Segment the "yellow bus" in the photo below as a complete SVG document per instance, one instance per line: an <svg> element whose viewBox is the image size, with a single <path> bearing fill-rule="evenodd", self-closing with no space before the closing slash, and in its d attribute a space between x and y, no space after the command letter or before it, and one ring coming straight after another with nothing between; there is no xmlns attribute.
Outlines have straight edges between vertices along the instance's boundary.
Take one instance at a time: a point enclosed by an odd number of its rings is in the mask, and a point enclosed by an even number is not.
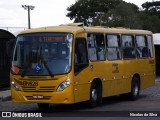
<svg viewBox="0 0 160 120"><path fill-rule="evenodd" d="M10 76L11 80L11 91L12 101L23 103L37 103L40 108L44 108L49 107L50 104L70 104L87 101L89 106L94 107L102 103L102 98L110 96L126 94L125 95L132 100L136 100L138 98L140 90L147 88L155 84L155 61L154 48L152 38L152 32L144 30L134 30L122 28L91 27L85 27L78 23L72 23L74 24L69 24L51 27L46 27L27 30L20 33L17 37L13 58Z"/></svg>

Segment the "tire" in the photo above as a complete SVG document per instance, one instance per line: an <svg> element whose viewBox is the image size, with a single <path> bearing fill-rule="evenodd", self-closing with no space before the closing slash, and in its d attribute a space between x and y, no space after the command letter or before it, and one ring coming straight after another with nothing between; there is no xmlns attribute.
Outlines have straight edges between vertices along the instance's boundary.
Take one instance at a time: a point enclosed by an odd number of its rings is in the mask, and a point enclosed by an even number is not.
<svg viewBox="0 0 160 120"><path fill-rule="evenodd" d="M49 104L47 103L37 103L38 107L41 109L48 109L49 108Z"/></svg>
<svg viewBox="0 0 160 120"><path fill-rule="evenodd" d="M138 78L134 77L132 81L131 92L129 94L129 99L133 101L137 100L139 96L140 88L140 82Z"/></svg>
<svg viewBox="0 0 160 120"><path fill-rule="evenodd" d="M97 106L98 104L101 105L102 103L102 92L101 87L98 87L98 86L94 81L91 85L90 91L90 95L89 106L90 107L92 108Z"/></svg>

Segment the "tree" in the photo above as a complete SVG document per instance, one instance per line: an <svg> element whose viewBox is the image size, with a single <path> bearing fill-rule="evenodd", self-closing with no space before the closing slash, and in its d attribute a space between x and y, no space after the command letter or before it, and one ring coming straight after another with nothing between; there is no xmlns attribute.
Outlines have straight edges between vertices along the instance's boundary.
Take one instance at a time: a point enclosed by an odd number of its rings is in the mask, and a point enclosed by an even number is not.
<svg viewBox="0 0 160 120"><path fill-rule="evenodd" d="M69 12L66 16L70 18L71 20L74 19L74 22L82 22L86 25L89 25L92 20L96 17L100 15L99 14L103 13L107 13L110 9L116 8L114 7L123 1L121 0L77 0L75 4L73 4L69 7L67 9Z"/></svg>
<svg viewBox="0 0 160 120"><path fill-rule="evenodd" d="M134 4L129 3L125 2L122 0L77 0L77 2L66 9L69 11L67 15L71 20L74 19L74 22L82 22L86 25L104 26L115 27L124 27L136 29L144 29L149 30L153 32L160 32L160 1L150 2L146 2L142 4L143 9L140 10L140 8Z"/></svg>
<svg viewBox="0 0 160 120"><path fill-rule="evenodd" d="M159 23L160 20L158 16L154 15L151 16L144 12L144 11L140 11L142 12L138 13L138 15L137 15L140 21L141 26L142 24L142 29L147 30L149 30L155 33L155 32L159 32L160 30L160 21Z"/></svg>
<svg viewBox="0 0 160 120"><path fill-rule="evenodd" d="M140 25L136 23L139 21L137 17L138 10L139 8L135 5L130 3L122 2L116 6L115 7L115 8L110 10L106 13L102 15L100 16L102 17L98 17L93 20L93 25L99 24L98 23L100 20L100 25L108 26L113 27L120 27L124 26L122 27L133 28L140 28Z"/></svg>
<svg viewBox="0 0 160 120"><path fill-rule="evenodd" d="M152 2L146 2L142 4L142 6L145 12L150 15L155 15L160 17L160 1L154 1Z"/></svg>
<svg viewBox="0 0 160 120"><path fill-rule="evenodd" d="M143 29L145 29L149 30L153 32L160 32L160 21L159 23L160 19L160 1L155 1L151 2L146 2L142 4L142 6L144 10L140 12L140 13L138 16L140 20L141 18Z"/></svg>

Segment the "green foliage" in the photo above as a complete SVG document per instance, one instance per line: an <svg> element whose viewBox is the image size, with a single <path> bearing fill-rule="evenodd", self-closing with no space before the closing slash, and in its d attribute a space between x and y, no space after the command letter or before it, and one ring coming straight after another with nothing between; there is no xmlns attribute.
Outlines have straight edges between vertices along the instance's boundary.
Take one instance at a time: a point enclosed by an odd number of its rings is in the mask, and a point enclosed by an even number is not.
<svg viewBox="0 0 160 120"><path fill-rule="evenodd" d="M138 19L136 15L136 14L138 11L138 7L136 5L124 2L122 2L116 6L115 7L114 9L111 9L106 13L102 15L101 16L94 19L92 24L95 25L99 25L97 24L101 25L113 27L120 27L124 26L122 27L133 28L138 27L137 23Z"/></svg>
<svg viewBox="0 0 160 120"><path fill-rule="evenodd" d="M75 4L73 4L69 7L66 9L70 12L67 14L67 18L68 16L71 20L74 19L75 19L74 22L84 22L87 26L91 22L93 18L104 12L106 13L109 10L113 8L118 4L123 1L121 0L77 0Z"/></svg>
<svg viewBox="0 0 160 120"><path fill-rule="evenodd" d="M160 32L160 20L158 16L154 15L152 15L152 16L148 14L143 11L143 12L138 13L137 15L141 22L142 29L149 30L155 33L156 32Z"/></svg>
<svg viewBox="0 0 160 120"><path fill-rule="evenodd" d="M75 4L73 4L69 7L66 9L69 11L67 15L71 20L74 19L74 22L82 22L86 25L91 25L100 26L100 25L112 27L124 27L136 29L144 29L149 30L153 32L160 32L160 1L151 2L147 2L142 4L143 9L142 10L137 6L134 4L129 3L125 2L122 0L77 0Z"/></svg>
<svg viewBox="0 0 160 120"><path fill-rule="evenodd" d="M155 15L160 17L160 1L156 1L154 2L147 2L142 4L142 6L145 12L150 15Z"/></svg>

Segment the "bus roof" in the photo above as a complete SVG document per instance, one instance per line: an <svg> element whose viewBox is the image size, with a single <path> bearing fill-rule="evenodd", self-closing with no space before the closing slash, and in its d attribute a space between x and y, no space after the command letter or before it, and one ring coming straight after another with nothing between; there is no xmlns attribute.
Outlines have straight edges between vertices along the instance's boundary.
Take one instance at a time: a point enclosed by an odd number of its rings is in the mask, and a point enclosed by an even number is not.
<svg viewBox="0 0 160 120"><path fill-rule="evenodd" d="M65 32L77 34L77 33L86 32L101 33L106 33L121 34L152 34L152 32L151 31L143 30L136 30L124 28L119 27L117 28L110 28L101 26L95 27L97 26L93 27L89 27L79 26L79 23L78 26L74 25L66 25L54 26L44 27L32 29L26 30L20 33L20 34L31 33L47 32Z"/></svg>
<svg viewBox="0 0 160 120"><path fill-rule="evenodd" d="M20 33L21 34L32 33L47 32L61 32L76 33L82 32L85 30L81 27L73 26L50 26L46 27L37 28L26 30Z"/></svg>
<svg viewBox="0 0 160 120"><path fill-rule="evenodd" d="M99 28L95 27L87 27L84 29L88 32L97 32L110 33L117 34L115 33L120 34L152 34L152 32L151 31L143 30L137 30L125 28L117 27L119 28L107 28L103 27L105 28L101 28L97 27Z"/></svg>

